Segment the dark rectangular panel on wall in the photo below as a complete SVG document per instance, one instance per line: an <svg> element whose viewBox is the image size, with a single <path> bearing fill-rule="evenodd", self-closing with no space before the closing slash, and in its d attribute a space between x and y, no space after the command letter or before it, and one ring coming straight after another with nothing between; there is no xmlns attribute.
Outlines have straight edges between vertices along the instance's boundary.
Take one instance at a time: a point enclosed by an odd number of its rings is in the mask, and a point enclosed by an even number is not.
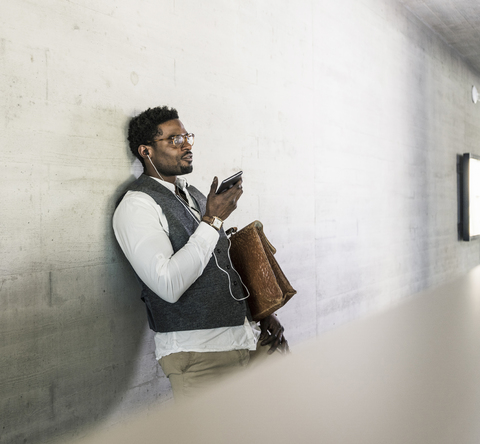
<svg viewBox="0 0 480 444"><path fill-rule="evenodd" d="M461 170L462 192L461 198L462 212L462 228L463 240L468 241L479 238L480 234L480 157L469 153L464 153L462 159Z"/></svg>

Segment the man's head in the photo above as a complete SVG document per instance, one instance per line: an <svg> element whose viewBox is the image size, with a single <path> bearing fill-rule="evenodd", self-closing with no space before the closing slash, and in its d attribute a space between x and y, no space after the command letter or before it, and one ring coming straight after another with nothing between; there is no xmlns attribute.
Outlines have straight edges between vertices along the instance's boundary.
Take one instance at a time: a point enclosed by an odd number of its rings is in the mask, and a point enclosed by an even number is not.
<svg viewBox="0 0 480 444"><path fill-rule="evenodd" d="M157 126L171 120L180 118L176 109L165 106L161 107L150 108L133 118L131 120L129 124L128 137L129 145L132 152L141 162L145 166L143 157L139 153L138 149L140 145L149 145L156 136L158 137L163 135Z"/></svg>
<svg viewBox="0 0 480 444"><path fill-rule="evenodd" d="M142 162L146 174L174 183L177 175L189 174L193 169L193 154L191 150L194 143L194 135L187 132L183 124L178 118L178 113L174 108L158 107L153 109L149 109L131 120L129 128L129 137L130 147L135 156Z"/></svg>

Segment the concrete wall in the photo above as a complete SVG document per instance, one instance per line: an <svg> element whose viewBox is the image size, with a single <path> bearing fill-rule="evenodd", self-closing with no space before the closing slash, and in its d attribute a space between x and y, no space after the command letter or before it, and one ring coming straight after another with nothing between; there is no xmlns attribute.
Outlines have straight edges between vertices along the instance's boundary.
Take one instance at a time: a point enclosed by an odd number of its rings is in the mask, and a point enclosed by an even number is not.
<svg viewBox="0 0 480 444"><path fill-rule="evenodd" d="M478 243L458 242L456 155L468 151L479 154L479 108L470 103L470 86L480 80L443 42L392 0L301 0L294 2L274 0L175 0L35 1L19 0L2 4L0 12L0 139L2 154L0 240L0 376L0 443L42 443L60 437L65 441L104 418L109 424L140 408L170 398L168 382L154 360L152 334L148 331L137 285L111 234L110 219L118 192L138 173L125 141L128 118L147 107L166 104L177 107L188 130L196 133L194 184L206 191L214 175L224 177L242 168L245 192L237 211L227 223L242 226L254 219L263 221L281 264L299 294L280 313L293 344L360 316L383 308L417 291L446 281L480 263Z"/></svg>

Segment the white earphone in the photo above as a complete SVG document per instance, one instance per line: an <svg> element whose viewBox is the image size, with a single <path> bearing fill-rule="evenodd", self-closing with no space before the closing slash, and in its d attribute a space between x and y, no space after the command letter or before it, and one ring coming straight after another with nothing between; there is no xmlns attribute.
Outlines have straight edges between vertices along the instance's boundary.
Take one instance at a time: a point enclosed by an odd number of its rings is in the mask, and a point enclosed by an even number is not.
<svg viewBox="0 0 480 444"><path fill-rule="evenodd" d="M161 180L165 181L166 180L162 177L153 163L149 155L149 154L148 151L144 152L144 156L146 154L150 162L155 170L157 174Z"/></svg>

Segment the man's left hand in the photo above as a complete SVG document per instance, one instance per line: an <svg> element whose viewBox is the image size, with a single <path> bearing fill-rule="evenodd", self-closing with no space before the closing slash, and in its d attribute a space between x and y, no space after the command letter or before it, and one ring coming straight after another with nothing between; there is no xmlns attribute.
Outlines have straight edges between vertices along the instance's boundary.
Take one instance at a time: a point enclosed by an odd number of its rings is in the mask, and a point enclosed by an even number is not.
<svg viewBox="0 0 480 444"><path fill-rule="evenodd" d="M277 317L273 314L268 316L260 321L261 334L259 338L260 345L265 346L271 345L271 346L267 353L271 354L277 349L284 353L289 353L289 348L288 343L283 334L284 328L280 323Z"/></svg>

